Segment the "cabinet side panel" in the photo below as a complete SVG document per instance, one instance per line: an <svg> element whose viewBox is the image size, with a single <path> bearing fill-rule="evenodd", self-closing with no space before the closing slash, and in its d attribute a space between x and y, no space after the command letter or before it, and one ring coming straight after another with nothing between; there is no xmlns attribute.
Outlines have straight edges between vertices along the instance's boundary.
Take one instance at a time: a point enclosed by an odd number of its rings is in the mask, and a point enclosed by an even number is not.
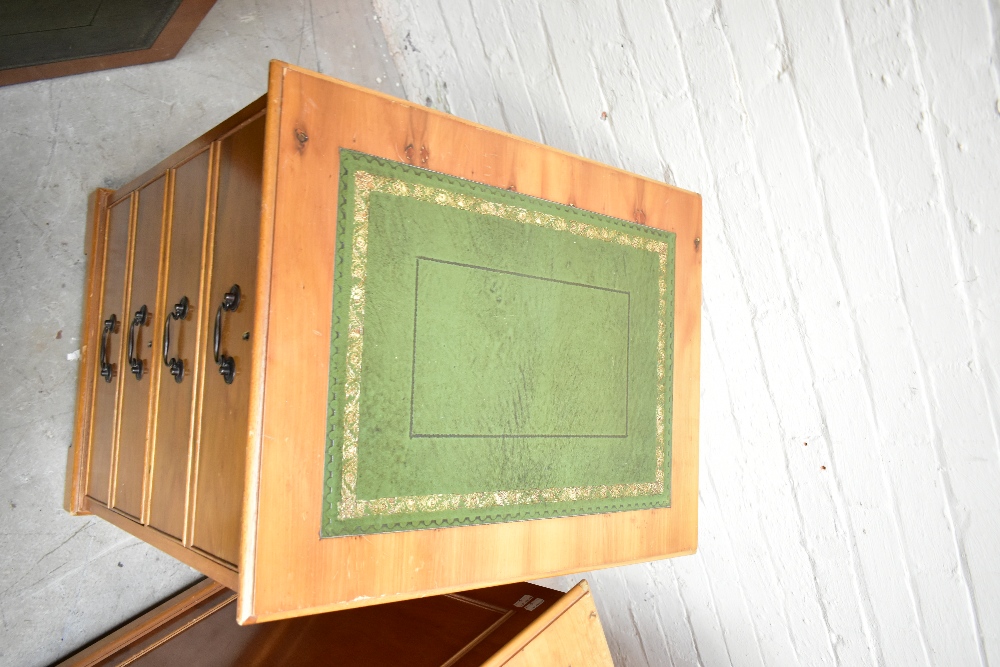
<svg viewBox="0 0 1000 667"><path fill-rule="evenodd" d="M482 667L539 667L553 665L572 665L578 667L613 667L613 663L593 597L586 581L582 581L553 604L533 622L486 660L480 663Z"/></svg>
<svg viewBox="0 0 1000 667"><path fill-rule="evenodd" d="M504 664L508 667L545 667L564 664L576 667L613 667L613 662L592 597L588 594L571 607Z"/></svg>
<svg viewBox="0 0 1000 667"><path fill-rule="evenodd" d="M183 539L189 461L192 436L194 389L197 370L202 361L197 355L199 324L206 311L200 299L200 266L206 217L210 153L206 150L176 169L174 179L172 215L169 248L164 318L169 317L169 334L168 360L175 362L172 370L164 366L159 377L158 406L153 438L154 448L151 454L150 525L178 539ZM172 316L177 305L186 303L183 316L178 319ZM163 363L158 349L154 363Z"/></svg>
<svg viewBox="0 0 1000 667"><path fill-rule="evenodd" d="M264 115L220 141L216 210L210 287L204 340L201 347L206 361L194 505L193 546L230 563L238 563L249 410L254 303L262 183ZM219 358L230 357L234 365L233 382L227 383L215 362L214 335L217 321L220 326ZM235 286L239 287L239 303L234 310L219 310L225 296Z"/></svg>
<svg viewBox="0 0 1000 667"><path fill-rule="evenodd" d="M125 275L127 262L131 206L131 198L125 198L111 208L106 229L106 250L104 262L104 277L98 326L102 328L102 335L98 338L97 363L94 367L95 376L90 380L94 382L93 409L90 434L90 451L87 484L87 495L104 504L108 504L112 455L116 418L116 401L121 375L120 357L123 327L123 305L125 293ZM110 372L107 378L100 375L102 358L105 363L110 364ZM115 320L114 328L105 334L104 328L111 317Z"/></svg>
<svg viewBox="0 0 1000 667"><path fill-rule="evenodd" d="M151 389L156 378L163 314L157 309L157 295L166 179L164 175L139 191L133 251L132 278L126 313L127 317L122 326L126 346L138 312L145 306L146 314L143 324L134 326L134 356L141 364L141 372L137 375L134 368L123 368L121 410L114 490L113 507L137 519L141 519L147 446Z"/></svg>

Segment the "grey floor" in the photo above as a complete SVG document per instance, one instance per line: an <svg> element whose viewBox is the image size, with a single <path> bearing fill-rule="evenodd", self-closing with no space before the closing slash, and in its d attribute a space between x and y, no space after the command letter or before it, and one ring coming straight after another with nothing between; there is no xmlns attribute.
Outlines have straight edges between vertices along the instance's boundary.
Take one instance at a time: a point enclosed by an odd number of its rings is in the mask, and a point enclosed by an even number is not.
<svg viewBox="0 0 1000 667"><path fill-rule="evenodd" d="M44 665L52 663L197 579L197 573L100 520L70 516L61 509L66 459L74 413L85 257L82 250L88 193L99 186L116 188L264 93L269 59L281 59L395 95L404 96L371 3L366 0L292 3L219 1L174 61L0 88L0 456L0 665Z"/></svg>

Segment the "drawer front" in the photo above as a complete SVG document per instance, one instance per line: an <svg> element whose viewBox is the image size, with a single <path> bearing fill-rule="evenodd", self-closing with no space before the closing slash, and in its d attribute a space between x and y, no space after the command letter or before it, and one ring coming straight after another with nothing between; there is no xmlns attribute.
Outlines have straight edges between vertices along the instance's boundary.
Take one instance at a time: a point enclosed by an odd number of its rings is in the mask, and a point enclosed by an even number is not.
<svg viewBox="0 0 1000 667"><path fill-rule="evenodd" d="M138 191L137 207L126 319L122 323L123 341L126 351L121 377L122 393L118 443L115 466L113 507L136 519L142 518L151 391L157 374L156 364L161 342L162 313L157 307L157 292L160 262L166 183L166 174Z"/></svg>
<svg viewBox="0 0 1000 667"><path fill-rule="evenodd" d="M127 331L127 326L123 326L123 311L130 225L132 208L132 197L127 197L110 208L106 236L99 321L94 324L100 328L98 358L95 368L92 417L90 436L90 456L87 481L87 495L107 506L109 498L111 469L116 423L118 389L122 375L123 331Z"/></svg>
<svg viewBox="0 0 1000 667"><path fill-rule="evenodd" d="M199 366L204 362L198 355L199 322L207 315L201 300L201 270L204 248L211 158L208 149L174 170L166 263L165 303L160 328L166 342L155 350L153 363L160 365L157 402L151 442L151 459L149 501L149 525L181 541L184 536L193 427L195 390Z"/></svg>
<svg viewBox="0 0 1000 667"><path fill-rule="evenodd" d="M194 501L193 546L224 561L235 564L238 560L248 429L253 325L263 165L264 119L260 117L218 143L219 159L215 223L213 236L210 287L201 349L205 359ZM215 349L216 329L218 333L218 355ZM237 285L239 294L238 300L232 296Z"/></svg>

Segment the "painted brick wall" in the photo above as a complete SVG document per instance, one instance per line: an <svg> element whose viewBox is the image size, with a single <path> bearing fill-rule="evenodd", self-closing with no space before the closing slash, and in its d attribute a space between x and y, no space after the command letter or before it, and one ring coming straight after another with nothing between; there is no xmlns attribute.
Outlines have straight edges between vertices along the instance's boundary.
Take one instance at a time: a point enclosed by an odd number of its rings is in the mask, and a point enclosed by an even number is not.
<svg viewBox="0 0 1000 667"><path fill-rule="evenodd" d="M406 0L374 0L407 97L476 121L699 192L704 200L704 298L700 552L696 556L590 574L617 665L1000 665L1000 466L998 460L1000 337L1000 109L999 0L717 0Z"/></svg>

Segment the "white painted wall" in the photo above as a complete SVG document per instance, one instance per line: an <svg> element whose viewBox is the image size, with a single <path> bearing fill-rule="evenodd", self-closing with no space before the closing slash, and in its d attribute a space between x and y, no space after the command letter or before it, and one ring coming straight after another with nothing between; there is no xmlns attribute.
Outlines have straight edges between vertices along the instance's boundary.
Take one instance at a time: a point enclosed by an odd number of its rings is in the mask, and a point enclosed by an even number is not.
<svg viewBox="0 0 1000 667"><path fill-rule="evenodd" d="M1000 665L1000 385L1000 79L998 71L999 0L639 0L374 0L407 96L451 113L699 192L704 200L704 296L700 550L696 556L590 574L617 665Z"/></svg>

